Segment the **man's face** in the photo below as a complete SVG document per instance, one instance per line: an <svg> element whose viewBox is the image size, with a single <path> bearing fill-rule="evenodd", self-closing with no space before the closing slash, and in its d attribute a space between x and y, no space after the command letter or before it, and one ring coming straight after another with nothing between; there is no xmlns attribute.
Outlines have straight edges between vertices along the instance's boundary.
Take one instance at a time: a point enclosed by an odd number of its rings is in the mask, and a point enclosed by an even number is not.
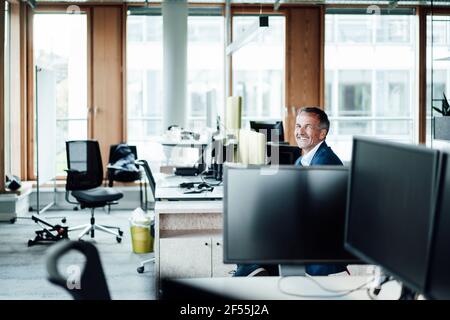
<svg viewBox="0 0 450 320"><path fill-rule="evenodd" d="M325 139L327 133L327 129L320 129L319 125L320 125L319 117L313 113L302 112L297 116L296 120L295 135L298 146L302 149L302 154L305 154L314 148L318 144Z"/></svg>

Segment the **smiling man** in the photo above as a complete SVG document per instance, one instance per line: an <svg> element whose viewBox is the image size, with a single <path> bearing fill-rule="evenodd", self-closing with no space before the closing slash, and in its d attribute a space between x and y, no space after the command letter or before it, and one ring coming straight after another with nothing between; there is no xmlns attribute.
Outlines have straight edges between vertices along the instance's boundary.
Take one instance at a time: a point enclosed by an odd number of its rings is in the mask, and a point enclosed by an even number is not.
<svg viewBox="0 0 450 320"><path fill-rule="evenodd" d="M301 155L295 163L295 165L302 166L333 165L344 165L338 157L326 143L325 140L330 128L330 123L327 115L324 111L317 107L304 107L298 110L296 118L295 135L297 143L301 151ZM252 264L250 265L238 265L237 269L234 276L257 276L278 275L277 268L272 266ZM347 271L346 265L333 265L307 264L305 270L310 275L326 275Z"/></svg>
<svg viewBox="0 0 450 320"><path fill-rule="evenodd" d="M298 110L296 119L295 134L296 140L298 145L301 150L301 156L294 164L303 166L320 165L343 165L343 163L326 143L325 140L330 128L330 123L328 117L324 111L316 107L305 107Z"/></svg>

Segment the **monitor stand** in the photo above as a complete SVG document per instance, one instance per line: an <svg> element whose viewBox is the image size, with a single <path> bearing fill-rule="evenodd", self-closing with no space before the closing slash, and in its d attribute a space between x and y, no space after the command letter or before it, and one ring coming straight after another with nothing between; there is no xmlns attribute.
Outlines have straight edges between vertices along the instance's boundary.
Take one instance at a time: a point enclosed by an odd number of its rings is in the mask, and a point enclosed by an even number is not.
<svg viewBox="0 0 450 320"><path fill-rule="evenodd" d="M306 276L306 268L304 264L280 264L279 267L279 276L283 277L290 276Z"/></svg>

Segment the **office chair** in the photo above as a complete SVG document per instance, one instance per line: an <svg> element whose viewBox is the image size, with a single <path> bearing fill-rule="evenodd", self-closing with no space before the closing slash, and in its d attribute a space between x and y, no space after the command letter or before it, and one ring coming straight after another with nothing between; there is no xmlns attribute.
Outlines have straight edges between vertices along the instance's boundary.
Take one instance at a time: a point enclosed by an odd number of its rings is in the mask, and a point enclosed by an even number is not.
<svg viewBox="0 0 450 320"><path fill-rule="evenodd" d="M110 294L102 266L98 251L92 243L88 242L82 242L66 240L60 242L49 248L46 261L46 266L48 274L48 280L52 283L60 286L67 290L75 300L111 300ZM81 273L75 272L66 279L59 272L58 267L58 263L61 258L73 249L80 252L86 257L86 262L84 268L80 268Z"/></svg>
<svg viewBox="0 0 450 320"><path fill-rule="evenodd" d="M148 180L153 197L155 200L156 183L149 166L147 161L145 160L136 160L135 163L137 165L143 167L144 170L146 174L147 180ZM156 261L155 260L155 258L151 258L141 262L139 267L137 268L137 272L139 273L143 273L145 268L145 264ZM147 197L146 197L144 206L142 209L147 212L148 208L147 203ZM155 237L154 228L154 226L151 226L151 234L153 238Z"/></svg>
<svg viewBox="0 0 450 320"><path fill-rule="evenodd" d="M110 146L108 164L107 170L108 182L108 187L113 187L114 181L125 182L133 182L141 179L141 175L138 169L138 165L135 165L136 169L136 172L131 171L125 172L112 166L113 164L123 158L123 152L128 148L134 156L134 160L138 159L137 156L137 150L136 146L129 145L123 144L116 144Z"/></svg>
<svg viewBox="0 0 450 320"><path fill-rule="evenodd" d="M141 173L137 165L134 164L133 169L136 171L129 170L125 170L121 167L125 164L130 163L126 160L132 160L133 162L138 159L137 154L137 146L129 145L125 143L121 143L119 144L115 144L110 146L108 162L107 169L107 173L108 187L113 187L114 181L123 182L133 182L139 179L140 195L140 202L143 203L143 190L142 186ZM129 154L130 151L133 156L134 157L126 158ZM110 211L110 205L108 205L108 214ZM120 160L124 161L121 166ZM119 168L116 167L118 164Z"/></svg>
<svg viewBox="0 0 450 320"><path fill-rule="evenodd" d="M85 235L89 233L93 239L96 229L116 236L117 242L121 243L123 232L117 227L96 224L94 214L95 208L102 207L113 204L117 204L117 201L123 197L122 193L111 188L107 188L101 187L103 179L103 170L100 150L98 142L93 140L81 140L79 141L66 141L67 166L68 164L66 187L66 201L70 203L79 205L82 209L87 208L91 208L91 215L90 224L86 224L69 228L69 232L71 231L83 229L78 238L79 240ZM69 198L69 192L78 201L72 203ZM117 232L112 230L117 228Z"/></svg>

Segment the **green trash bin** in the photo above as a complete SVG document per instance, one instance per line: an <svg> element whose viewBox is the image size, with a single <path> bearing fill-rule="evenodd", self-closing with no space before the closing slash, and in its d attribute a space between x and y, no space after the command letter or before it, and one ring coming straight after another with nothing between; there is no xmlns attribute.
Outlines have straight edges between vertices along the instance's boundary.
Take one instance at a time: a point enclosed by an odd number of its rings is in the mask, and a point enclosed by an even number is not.
<svg viewBox="0 0 450 320"><path fill-rule="evenodd" d="M154 238L151 233L152 226L153 222L151 216L145 213L142 209L139 208L134 211L130 220L130 230L132 242L132 248L134 253L148 253L153 252Z"/></svg>

